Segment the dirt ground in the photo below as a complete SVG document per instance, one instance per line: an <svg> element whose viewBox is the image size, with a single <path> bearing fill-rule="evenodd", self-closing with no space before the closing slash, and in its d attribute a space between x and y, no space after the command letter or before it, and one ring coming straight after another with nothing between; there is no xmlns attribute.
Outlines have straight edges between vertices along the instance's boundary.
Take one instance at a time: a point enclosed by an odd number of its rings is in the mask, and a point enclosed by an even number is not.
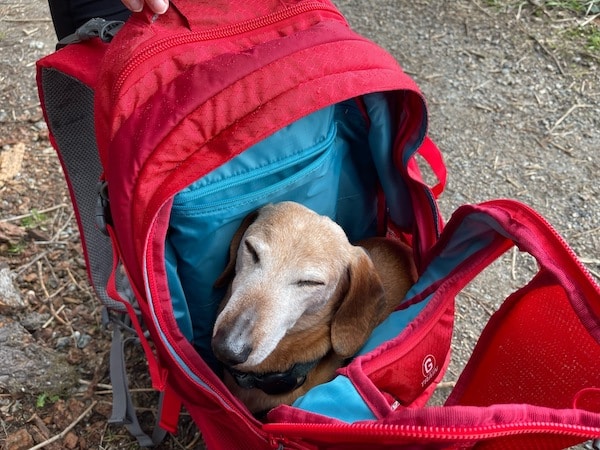
<svg viewBox="0 0 600 450"><path fill-rule="evenodd" d="M503 197L519 199L541 212L562 234L595 277L600 280L600 130L600 1L424 0L366 2L362 0L338 0L337 4L355 28L390 51L422 88L430 108L430 133L443 152L449 169L449 182L440 204L446 219L459 205ZM111 396L106 359L111 335L101 327L100 307L87 283L79 238L59 164L47 138L35 87L35 61L53 50L54 34L44 0L0 0L0 239L0 266L7 265L15 276L14 282L26 302L25 308L4 314L18 322L43 317L27 328L36 343L59 353L77 372L77 379L69 392L54 392L50 385L23 392L0 392L0 448L17 450L59 437L45 449L132 449L138 447L123 428L108 424ZM448 387L456 380L483 325L509 292L522 285L536 270L531 257L510 251L466 288L458 302L453 361L446 378ZM134 397L146 419L151 422L156 407L142 361L131 351ZM159 449L202 449L201 437L185 415L178 436L168 438ZM74 339L88 336L84 343Z"/></svg>

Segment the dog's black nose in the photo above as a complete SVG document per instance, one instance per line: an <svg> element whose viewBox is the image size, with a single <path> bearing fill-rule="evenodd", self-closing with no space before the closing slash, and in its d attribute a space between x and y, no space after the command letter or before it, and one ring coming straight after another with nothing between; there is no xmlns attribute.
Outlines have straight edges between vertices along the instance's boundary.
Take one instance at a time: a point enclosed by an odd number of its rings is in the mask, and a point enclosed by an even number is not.
<svg viewBox="0 0 600 450"><path fill-rule="evenodd" d="M226 333L222 330L218 330L213 338L212 343L213 351L216 357L222 362L228 365L233 366L240 364L246 361L252 350L252 347L246 344L239 346L238 345L232 346L228 341Z"/></svg>

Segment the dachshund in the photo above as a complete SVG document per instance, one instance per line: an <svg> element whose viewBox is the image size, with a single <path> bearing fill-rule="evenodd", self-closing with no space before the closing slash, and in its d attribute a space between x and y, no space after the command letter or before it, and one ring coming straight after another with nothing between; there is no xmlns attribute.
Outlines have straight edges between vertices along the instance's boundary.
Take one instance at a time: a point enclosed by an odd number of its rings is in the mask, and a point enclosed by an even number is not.
<svg viewBox="0 0 600 450"><path fill-rule="evenodd" d="M229 262L215 285L228 287L219 308L213 331L212 346L215 355L225 366L224 383L253 413L263 412L281 404L290 404L314 386L332 380L337 369L344 365L364 344L374 328L396 309L416 279L416 270L410 246L394 239L381 237L367 238L356 246L351 244L342 228L332 220L292 201L267 205L246 217L233 238L230 247Z"/></svg>

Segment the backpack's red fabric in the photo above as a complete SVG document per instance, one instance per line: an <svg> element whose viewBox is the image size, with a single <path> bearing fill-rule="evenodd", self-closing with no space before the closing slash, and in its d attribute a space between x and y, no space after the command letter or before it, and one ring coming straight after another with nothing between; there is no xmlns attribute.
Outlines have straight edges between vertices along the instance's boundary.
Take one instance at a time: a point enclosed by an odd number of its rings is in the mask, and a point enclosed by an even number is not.
<svg viewBox="0 0 600 450"><path fill-rule="evenodd" d="M410 130L417 130L425 116L425 106L416 84L402 72L396 61L385 51L350 30L342 17L329 2L306 2L267 3L258 9L251 1L224 10L217 29L242 21L249 30L245 40L227 40L228 32L187 24L190 17L205 17L203 8L213 11L213 5L174 2L173 10L154 23L151 14L134 16L127 25L129 33L119 33L112 43L107 57L111 62L111 70L104 71L99 81L96 104L98 145L111 191L118 192L110 206L114 216L121 218L115 226L123 258L136 285L142 285L142 275L138 267L147 242L149 229L160 209L181 189L280 128L318 109L363 93L397 90L406 110L403 116L406 139L415 139ZM417 244L424 250L435 241L437 234L430 214L419 219ZM163 40L183 25L189 45ZM267 9L273 21L267 25L252 20ZM136 158L120 157L121 148L136 147ZM186 21L176 8L180 8L190 15ZM133 52L147 56L127 59ZM287 38L277 39L283 32L291 34ZM420 197L422 189L412 189ZM207 39L208 45L197 45Z"/></svg>

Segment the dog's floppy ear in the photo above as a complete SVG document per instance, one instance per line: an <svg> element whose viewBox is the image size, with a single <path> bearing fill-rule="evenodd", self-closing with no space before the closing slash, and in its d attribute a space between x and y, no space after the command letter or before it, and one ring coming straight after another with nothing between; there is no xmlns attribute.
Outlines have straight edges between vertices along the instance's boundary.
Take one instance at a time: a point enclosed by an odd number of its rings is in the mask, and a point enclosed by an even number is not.
<svg viewBox="0 0 600 450"><path fill-rule="evenodd" d="M339 355L345 357L351 357L360 349L369 336L374 327L379 323L381 314L384 309L384 289L380 278L371 260L363 249L356 247L357 256L348 268L348 289L333 317L331 329L331 339L333 350Z"/></svg>
<svg viewBox="0 0 600 450"><path fill-rule="evenodd" d="M236 263L237 251L243 236L248 227L255 221L259 213L258 211L253 211L245 217L235 233L232 239L229 249L229 260L223 271L214 283L214 287L218 288L226 286L227 284L233 276Z"/></svg>

